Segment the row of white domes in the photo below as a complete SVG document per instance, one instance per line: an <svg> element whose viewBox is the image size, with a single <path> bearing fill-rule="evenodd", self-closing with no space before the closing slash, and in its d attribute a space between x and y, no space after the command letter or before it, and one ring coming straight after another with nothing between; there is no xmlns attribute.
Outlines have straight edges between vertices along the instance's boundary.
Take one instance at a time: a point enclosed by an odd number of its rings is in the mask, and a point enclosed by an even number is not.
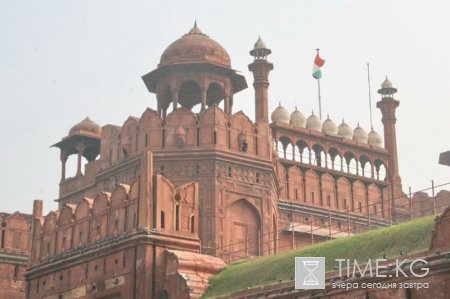
<svg viewBox="0 0 450 299"><path fill-rule="evenodd" d="M369 133L368 133L358 125L354 130L347 124L343 121L338 127L329 117L322 123L321 119L313 113L306 119L304 115L296 109L291 115L281 104L271 113L271 118L272 122L276 122L288 124L320 132L329 135L339 136L345 139L352 140L361 143L368 144L374 146L382 147L382 139L380 135L372 129Z"/></svg>

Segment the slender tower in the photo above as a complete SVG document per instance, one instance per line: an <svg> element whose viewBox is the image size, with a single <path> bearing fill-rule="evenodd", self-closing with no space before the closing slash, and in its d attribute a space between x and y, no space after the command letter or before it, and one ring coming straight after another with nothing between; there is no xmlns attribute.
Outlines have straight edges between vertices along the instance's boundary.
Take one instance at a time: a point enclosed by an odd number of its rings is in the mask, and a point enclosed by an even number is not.
<svg viewBox="0 0 450 299"><path fill-rule="evenodd" d="M273 64L267 61L267 56L271 54L271 50L267 48L266 44L259 37L257 41L254 46L254 49L250 51L250 55L254 57L254 61L248 67L250 71L252 71L254 77L254 81L253 85L255 90L255 122L263 121L268 122L268 94L269 82L268 77L269 73L273 68Z"/></svg>
<svg viewBox="0 0 450 299"><path fill-rule="evenodd" d="M397 91L397 89L393 87L392 83L386 78L378 92L382 97L381 101L377 102L377 107L382 111L382 122L384 126L384 133L385 147L390 155L389 164L387 167L388 176L392 183L392 192L393 198L397 198L403 195L401 180L399 173L396 137L396 117L395 113L396 109L399 105L399 101L395 100L393 96Z"/></svg>

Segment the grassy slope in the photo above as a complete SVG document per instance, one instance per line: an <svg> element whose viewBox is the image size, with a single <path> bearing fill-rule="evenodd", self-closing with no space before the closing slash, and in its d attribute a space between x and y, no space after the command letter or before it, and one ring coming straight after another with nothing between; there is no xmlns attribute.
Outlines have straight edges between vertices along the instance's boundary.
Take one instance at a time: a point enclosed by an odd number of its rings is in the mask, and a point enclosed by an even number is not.
<svg viewBox="0 0 450 299"><path fill-rule="evenodd" d="M363 264L370 258L381 258L385 252L388 258L398 257L401 249L408 254L427 250L430 242L434 225L434 216L427 216L405 223L360 234L350 237L324 242L300 249L274 255L245 260L230 264L221 272L210 280L210 287L203 298L210 298L216 296L228 294L251 287L270 284L283 280L292 280L294 276L294 256L326 256L327 270L331 270L335 263L334 258L345 258L356 259Z"/></svg>

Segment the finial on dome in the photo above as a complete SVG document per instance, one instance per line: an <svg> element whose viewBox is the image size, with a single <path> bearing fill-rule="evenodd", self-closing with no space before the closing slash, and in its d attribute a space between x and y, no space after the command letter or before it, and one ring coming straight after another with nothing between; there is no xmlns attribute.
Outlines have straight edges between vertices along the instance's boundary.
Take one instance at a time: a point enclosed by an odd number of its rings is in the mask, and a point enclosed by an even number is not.
<svg viewBox="0 0 450 299"><path fill-rule="evenodd" d="M327 115L327 119L330 119L329 114L328 112Z"/></svg>
<svg viewBox="0 0 450 299"><path fill-rule="evenodd" d="M281 101L279 101L279 107L281 107Z"/></svg>
<svg viewBox="0 0 450 299"><path fill-rule="evenodd" d="M197 21L195 20L193 28L187 33L190 34L203 34L203 33L200 29L197 24Z"/></svg>
<svg viewBox="0 0 450 299"><path fill-rule="evenodd" d="M298 111L297 106L296 104L295 107L295 111Z"/></svg>

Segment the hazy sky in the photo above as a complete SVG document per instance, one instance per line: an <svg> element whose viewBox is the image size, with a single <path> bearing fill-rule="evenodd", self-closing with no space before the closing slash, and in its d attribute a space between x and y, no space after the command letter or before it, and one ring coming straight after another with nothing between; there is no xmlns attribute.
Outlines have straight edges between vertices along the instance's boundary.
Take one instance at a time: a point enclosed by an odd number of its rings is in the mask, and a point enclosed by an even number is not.
<svg viewBox="0 0 450 299"><path fill-rule="evenodd" d="M323 114L328 113L338 124L343 117L354 128L359 121L366 130L370 129L366 62L371 64L372 92L375 130L382 134L381 114L374 104L380 99L376 91L387 74L398 91L397 130L400 171L405 192L410 185L414 191L430 186L433 178L437 184L450 181L450 168L438 164L439 153L450 149L449 135L450 123L450 42L448 30L450 26L450 1L293 1L95 1L34 1L0 0L0 125L3 135L0 149L1 165L0 211L12 212L16 210L31 212L33 199L43 199L46 211L56 208L60 170L59 150L48 147L63 138L73 125L88 116L102 126L109 123L120 125L131 115L140 117L147 106L156 108L156 97L147 91L140 77L157 66L161 54L168 45L189 30L196 18L201 29L225 47L231 56L233 67L245 75L250 88L235 95L234 111L242 110L253 119L254 109L253 77L246 66L253 60L249 53L259 34L272 50L269 60L275 65L270 77L270 112L281 102L291 112L295 105L307 116L318 107L316 82L311 75L315 49L320 48L322 57L326 60L322 78Z"/></svg>

